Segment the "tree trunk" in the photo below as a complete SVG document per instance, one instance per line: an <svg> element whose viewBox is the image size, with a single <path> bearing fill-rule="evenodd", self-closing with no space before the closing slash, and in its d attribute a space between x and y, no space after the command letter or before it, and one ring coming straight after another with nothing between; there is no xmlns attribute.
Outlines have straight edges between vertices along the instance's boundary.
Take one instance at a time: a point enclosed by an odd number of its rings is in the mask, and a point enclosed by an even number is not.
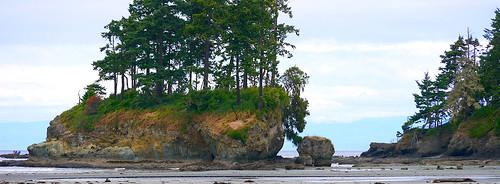
<svg viewBox="0 0 500 184"><path fill-rule="evenodd" d="M172 85L173 81L171 81L166 85L168 85L167 88L168 95L171 95L173 93L173 89Z"/></svg>
<svg viewBox="0 0 500 184"><path fill-rule="evenodd" d="M276 83L276 70L274 67L271 73L271 85L272 87L276 87L277 86Z"/></svg>
<svg viewBox="0 0 500 184"><path fill-rule="evenodd" d="M246 71L244 71L243 78L243 87L244 89L248 88L248 75Z"/></svg>
<svg viewBox="0 0 500 184"><path fill-rule="evenodd" d="M129 86L129 78L125 75L124 77L126 81L125 83L126 85L126 90L130 89Z"/></svg>
<svg viewBox="0 0 500 184"><path fill-rule="evenodd" d="M209 79L209 74L210 68L209 70L210 65L209 61L210 57L210 50L211 44L209 40L206 40L205 43L204 58L203 63L204 67L203 80L203 89L208 89Z"/></svg>
<svg viewBox="0 0 500 184"><path fill-rule="evenodd" d="M192 68L190 68L189 77L189 89L188 89L191 93L191 91L193 88L192 81L193 73Z"/></svg>
<svg viewBox="0 0 500 184"><path fill-rule="evenodd" d="M240 66L240 60L239 56L240 55L236 56L236 99L237 97L236 102L237 103L235 104L240 105L241 99L240 82L240 69L239 64Z"/></svg>
<svg viewBox="0 0 500 184"><path fill-rule="evenodd" d="M135 79L136 71L136 67L135 64L132 68L131 79L131 84L133 89L135 90L136 88L136 77Z"/></svg>
<svg viewBox="0 0 500 184"><path fill-rule="evenodd" d="M157 78L156 85L156 93L159 97L163 95L164 87L165 89L163 76L165 68L165 59L164 52L163 48L164 48L162 39L160 37L157 42L158 44L156 49L157 49L156 51L159 57L159 66L157 66L156 70L156 74L162 76L161 78Z"/></svg>
<svg viewBox="0 0 500 184"><path fill-rule="evenodd" d="M263 73L265 73L265 86L269 86L270 80L269 70L268 72L267 70Z"/></svg>
<svg viewBox="0 0 500 184"><path fill-rule="evenodd" d="M122 73L121 78L121 93L123 94L125 90L125 74Z"/></svg>
<svg viewBox="0 0 500 184"><path fill-rule="evenodd" d="M229 65L228 66L226 70L226 77L227 79L231 79L232 78L232 74L234 67L234 60L235 60L234 56L231 56ZM234 89L234 85L230 82L228 81L226 85L228 85L225 87L229 90Z"/></svg>
<svg viewBox="0 0 500 184"><path fill-rule="evenodd" d="M261 110L263 109L263 76L264 78L263 73L263 68L261 63L261 66L259 68L259 86L258 88L259 92L258 105L258 109ZM261 60L260 62L262 62Z"/></svg>
<svg viewBox="0 0 500 184"><path fill-rule="evenodd" d="M117 79L118 81L117 77L117 73L115 73L113 74L114 86L114 94L116 97L117 93L117 88L118 83Z"/></svg>

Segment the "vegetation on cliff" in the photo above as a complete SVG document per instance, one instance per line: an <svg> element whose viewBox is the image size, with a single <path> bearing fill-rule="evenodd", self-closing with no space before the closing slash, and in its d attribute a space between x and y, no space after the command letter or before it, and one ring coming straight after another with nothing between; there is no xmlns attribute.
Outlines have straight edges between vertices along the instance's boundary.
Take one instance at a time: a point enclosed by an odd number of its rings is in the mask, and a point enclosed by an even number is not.
<svg viewBox="0 0 500 184"><path fill-rule="evenodd" d="M375 143L371 145L370 150L364 153L363 156L397 156L401 155L432 156L438 155L496 157L500 156L500 105L499 101L500 77L500 9L496 9L491 29L486 29L485 37L489 42L487 46L482 46L477 38L473 38L468 32L466 37L460 36L441 57L442 64L437 75L433 77L426 72L423 79L417 82L420 92L414 95L417 111L414 115L410 116L402 127L403 131L396 134L401 139L394 144Z"/></svg>
<svg viewBox="0 0 500 184"><path fill-rule="evenodd" d="M298 30L293 26L279 22L279 16L285 15L292 19L292 13L287 1L261 0L134 0L129 7L130 15L119 20L114 20L104 27L108 30L101 35L108 43L100 50L105 53L104 59L93 62L94 70L99 71L99 80L87 87L80 104L62 114L61 119L74 131L92 131L97 123L109 113L121 111L156 111L160 109L164 113L172 114L185 120L192 116L207 113L236 113L249 112L255 114L260 118L279 109L287 138L297 144L302 140L298 133L303 131L306 123L305 118L308 114L308 101L300 96L310 77L297 67L291 67L282 76L278 71L279 57L292 57L291 50L294 46L286 41L289 34L298 34ZM247 139L245 128L228 132L232 138L244 141ZM106 80L113 81L113 90L109 97L105 96L105 89L98 83Z"/></svg>
<svg viewBox="0 0 500 184"><path fill-rule="evenodd" d="M459 36L458 40L451 45L449 50L444 53L441 57L443 66L439 68L439 72L434 79L427 73L422 81L416 81L420 90L420 94L414 94L416 106L418 110L414 115L409 117L407 122L403 126L404 133L416 128L425 132L445 125L450 123L458 125L462 123L466 123L472 137L481 137L486 135L490 131L494 131L499 135L497 129L500 129L500 118L498 115L498 110L500 106L499 99L499 92L500 84L499 80L500 72L500 8L495 11L496 16L493 20L491 29L486 29L485 38L491 42L486 46L482 46L477 39L468 33L466 37Z"/></svg>

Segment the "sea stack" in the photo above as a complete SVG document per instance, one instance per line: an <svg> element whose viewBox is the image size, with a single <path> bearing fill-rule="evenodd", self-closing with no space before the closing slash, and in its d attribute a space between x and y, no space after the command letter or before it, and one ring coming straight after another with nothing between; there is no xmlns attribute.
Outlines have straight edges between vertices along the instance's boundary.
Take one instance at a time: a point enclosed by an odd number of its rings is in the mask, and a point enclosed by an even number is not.
<svg viewBox="0 0 500 184"><path fill-rule="evenodd" d="M314 136L306 136L299 145L297 150L299 154L299 162L300 162L307 166L330 166L331 164L332 158L335 151L332 142L328 139L324 137Z"/></svg>

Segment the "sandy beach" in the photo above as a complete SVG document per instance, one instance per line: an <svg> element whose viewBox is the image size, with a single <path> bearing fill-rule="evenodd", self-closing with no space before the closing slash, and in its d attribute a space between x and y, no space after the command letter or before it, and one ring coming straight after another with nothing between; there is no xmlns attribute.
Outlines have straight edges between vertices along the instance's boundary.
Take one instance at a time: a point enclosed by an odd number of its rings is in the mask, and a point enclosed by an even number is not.
<svg viewBox="0 0 500 184"><path fill-rule="evenodd" d="M312 167L301 170L286 170L282 169L272 170L229 170L194 172L183 172L175 169L167 170L132 170L120 168L112 169L86 169L52 168L8 167L0 167L0 183L59 183L63 184L90 183L185 183L266 183L378 183L431 183L441 180L457 180L470 179L476 182L464 182L467 183L500 183L500 166L464 166L462 170L452 166L443 166L439 169L435 166L419 166L415 165L411 166L392 165L368 167L352 167L345 165L332 165L332 167L326 167L316 168Z"/></svg>

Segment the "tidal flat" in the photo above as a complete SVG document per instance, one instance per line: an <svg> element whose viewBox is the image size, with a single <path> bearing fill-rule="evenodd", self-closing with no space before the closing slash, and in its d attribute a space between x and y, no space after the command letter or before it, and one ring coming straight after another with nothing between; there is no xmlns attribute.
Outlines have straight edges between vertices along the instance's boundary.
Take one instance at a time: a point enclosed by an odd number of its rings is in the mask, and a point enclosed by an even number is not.
<svg viewBox="0 0 500 184"><path fill-rule="evenodd" d="M452 181L455 183L500 183L500 165L468 165L458 168L452 165L407 165L400 165L396 164L388 165L380 165L356 167L349 165L341 165L333 164L332 167L307 167L302 170L287 170L283 169L267 170L238 170L192 171L180 171L175 168L167 170L144 170L117 168L113 169L64 168L32 167L0 167L0 183L4 184L9 183L42 183L67 184L90 183L150 183L154 184L175 183L180 183L184 184L193 183L221 184L227 183L338 183L430 183Z"/></svg>

